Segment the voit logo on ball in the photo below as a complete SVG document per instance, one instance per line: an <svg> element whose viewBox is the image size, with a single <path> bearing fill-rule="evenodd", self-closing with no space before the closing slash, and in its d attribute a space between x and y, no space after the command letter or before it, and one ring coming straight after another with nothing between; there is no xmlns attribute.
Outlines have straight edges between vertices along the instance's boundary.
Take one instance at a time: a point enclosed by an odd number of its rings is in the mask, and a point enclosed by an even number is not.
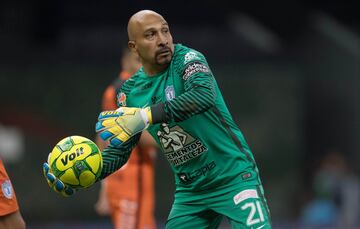
<svg viewBox="0 0 360 229"><path fill-rule="evenodd" d="M61 161L65 167L67 165L69 161L73 161L76 157L82 156L80 155L84 154L84 148L82 147L78 148L77 147L76 151L69 154L65 154L65 155L62 159L61 157Z"/></svg>

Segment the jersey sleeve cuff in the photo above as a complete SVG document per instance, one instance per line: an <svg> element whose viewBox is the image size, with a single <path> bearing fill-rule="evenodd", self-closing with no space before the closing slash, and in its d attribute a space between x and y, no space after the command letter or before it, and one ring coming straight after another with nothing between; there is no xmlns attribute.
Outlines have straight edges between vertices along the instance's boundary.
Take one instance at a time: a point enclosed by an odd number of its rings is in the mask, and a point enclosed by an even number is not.
<svg viewBox="0 0 360 229"><path fill-rule="evenodd" d="M167 122L167 117L166 113L164 109L164 103L157 103L159 104L152 105L151 108L152 123L155 124L165 122Z"/></svg>

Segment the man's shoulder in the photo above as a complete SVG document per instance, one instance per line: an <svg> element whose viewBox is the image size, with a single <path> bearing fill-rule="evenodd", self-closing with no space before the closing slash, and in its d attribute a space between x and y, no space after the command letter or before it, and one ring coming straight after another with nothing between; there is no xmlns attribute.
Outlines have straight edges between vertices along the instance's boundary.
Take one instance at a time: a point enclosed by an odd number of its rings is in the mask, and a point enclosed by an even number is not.
<svg viewBox="0 0 360 229"><path fill-rule="evenodd" d="M139 79L140 78L141 78L144 73L142 70L138 70L136 73L124 82L123 81L122 90L126 89L124 90L131 90L131 88L133 88L135 84Z"/></svg>
<svg viewBox="0 0 360 229"><path fill-rule="evenodd" d="M194 49L188 47L181 44L176 44L175 49L175 55L174 62L178 65L186 65L191 62L196 61L203 61L205 60L205 56L200 52Z"/></svg>

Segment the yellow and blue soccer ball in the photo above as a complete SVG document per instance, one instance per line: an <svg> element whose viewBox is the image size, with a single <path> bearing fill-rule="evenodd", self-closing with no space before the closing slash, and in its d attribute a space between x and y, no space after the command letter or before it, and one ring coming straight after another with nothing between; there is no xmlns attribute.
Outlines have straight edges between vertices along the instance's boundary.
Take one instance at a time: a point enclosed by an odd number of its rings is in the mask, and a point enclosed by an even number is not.
<svg viewBox="0 0 360 229"><path fill-rule="evenodd" d="M92 185L100 175L102 167L102 157L101 152L95 143L89 139L81 136L70 136L63 139L57 143L51 152L48 157L48 163L50 167L50 171L65 184L76 189L86 188Z"/></svg>

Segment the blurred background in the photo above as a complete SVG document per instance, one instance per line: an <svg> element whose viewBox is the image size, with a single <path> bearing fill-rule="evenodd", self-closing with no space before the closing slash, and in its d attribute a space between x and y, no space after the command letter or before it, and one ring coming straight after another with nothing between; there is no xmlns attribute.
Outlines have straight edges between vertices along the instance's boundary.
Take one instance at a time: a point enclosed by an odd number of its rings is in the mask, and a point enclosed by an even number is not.
<svg viewBox="0 0 360 229"><path fill-rule="evenodd" d="M16 191L22 214L29 228L94 228L105 228L111 226L109 218L98 216L94 210L99 184L70 198L62 198L50 191L42 175L42 165L54 145L65 136L78 135L94 138L94 125L100 110L101 96L106 87L117 75L120 69L120 58L122 49L127 43L126 25L129 17L140 9L152 9L162 14L169 24L175 43L181 43L202 52L207 58L235 121L239 125L255 155L264 185L275 228L310 228L319 225L329 225L335 228L360 228L360 164L360 31L359 8L346 1L268 1L264 2L214 1L136 1L32 0L1 0L0 8L0 152ZM173 199L174 179L165 158L160 154L156 161L156 218L160 229L164 226Z"/></svg>

